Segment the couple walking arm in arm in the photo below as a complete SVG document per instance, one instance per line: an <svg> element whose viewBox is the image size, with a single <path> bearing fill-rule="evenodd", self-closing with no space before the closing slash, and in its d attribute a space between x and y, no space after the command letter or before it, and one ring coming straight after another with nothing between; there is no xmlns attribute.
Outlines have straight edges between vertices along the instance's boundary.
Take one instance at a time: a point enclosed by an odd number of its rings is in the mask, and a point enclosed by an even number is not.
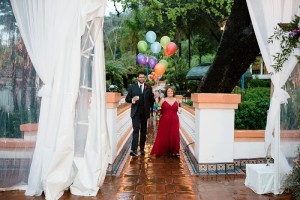
<svg viewBox="0 0 300 200"><path fill-rule="evenodd" d="M147 130L147 121L150 116L150 109L151 105L154 101L154 95L151 86L145 83L146 78L146 74L143 72L139 72L137 77L138 81L137 83L132 85L129 89L126 98L126 102L131 103L131 114L133 130L132 139L131 150L130 155L135 157L139 155L137 150L139 144L140 150L140 154L145 156L145 146ZM162 108L162 117L159 122L156 138L150 155L158 156L169 155L178 156L180 147L179 126L179 119L177 114L179 105L175 97L175 90L171 87L167 87L166 90L165 98L162 98L159 103Z"/></svg>

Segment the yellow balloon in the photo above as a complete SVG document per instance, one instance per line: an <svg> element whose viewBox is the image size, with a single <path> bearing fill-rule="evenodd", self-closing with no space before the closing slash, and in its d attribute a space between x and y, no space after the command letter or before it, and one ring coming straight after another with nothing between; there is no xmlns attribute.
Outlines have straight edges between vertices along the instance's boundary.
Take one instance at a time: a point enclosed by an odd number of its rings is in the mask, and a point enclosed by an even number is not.
<svg viewBox="0 0 300 200"><path fill-rule="evenodd" d="M163 36L160 40L161 47L162 46L165 50L166 46L170 43L170 38L167 36Z"/></svg>

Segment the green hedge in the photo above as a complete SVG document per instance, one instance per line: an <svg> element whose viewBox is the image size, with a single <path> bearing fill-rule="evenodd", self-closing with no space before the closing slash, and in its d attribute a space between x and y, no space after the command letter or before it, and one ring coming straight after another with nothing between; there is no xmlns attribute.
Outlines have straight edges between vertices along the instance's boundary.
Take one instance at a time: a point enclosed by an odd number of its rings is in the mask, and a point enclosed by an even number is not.
<svg viewBox="0 0 300 200"><path fill-rule="evenodd" d="M241 91L239 92L242 96L242 101L239 105L239 109L235 111L235 129L254 130L256 130L265 129L268 109L269 109L270 97L270 88L260 87L256 87L258 88L249 88L245 91Z"/></svg>
<svg viewBox="0 0 300 200"><path fill-rule="evenodd" d="M21 124L30 123L35 123L37 122L38 112L36 109L28 110L23 110L16 112L11 112L9 113L5 111L0 109L0 138L21 138L23 137L19 127L20 127Z"/></svg>
<svg viewBox="0 0 300 200"><path fill-rule="evenodd" d="M190 100L188 100L185 102L184 103L190 106L193 106L193 102Z"/></svg>
<svg viewBox="0 0 300 200"><path fill-rule="evenodd" d="M271 80L269 79L249 79L251 80L247 81L246 86L247 84L247 88L261 87L265 87L270 88L271 86Z"/></svg>

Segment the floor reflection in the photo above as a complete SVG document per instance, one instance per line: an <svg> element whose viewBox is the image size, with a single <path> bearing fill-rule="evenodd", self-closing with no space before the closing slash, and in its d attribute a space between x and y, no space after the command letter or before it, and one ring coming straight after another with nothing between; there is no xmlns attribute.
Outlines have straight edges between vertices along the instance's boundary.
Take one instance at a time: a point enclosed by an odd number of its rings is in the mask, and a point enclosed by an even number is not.
<svg viewBox="0 0 300 200"><path fill-rule="evenodd" d="M187 165L182 155L178 158L165 156L161 157L153 157L149 155L154 141L157 127L157 122L152 118L149 122L149 127L148 131L145 156L139 156L135 158L127 157L127 162L119 176L107 176L104 183L96 197L81 197L73 195L67 190L60 199L67 200L79 200L96 199L113 200L117 199L154 200L156 199L169 200L191 199L196 200L212 200L216 199L229 200L236 199L234 200L253 199L259 200L274 199L292 199L292 195L284 194L276 196L271 194L267 195L258 195L244 185L245 175L191 175ZM32 199L30 200L44 199L44 197L25 197L23 191L0 192L0 200L15 200Z"/></svg>

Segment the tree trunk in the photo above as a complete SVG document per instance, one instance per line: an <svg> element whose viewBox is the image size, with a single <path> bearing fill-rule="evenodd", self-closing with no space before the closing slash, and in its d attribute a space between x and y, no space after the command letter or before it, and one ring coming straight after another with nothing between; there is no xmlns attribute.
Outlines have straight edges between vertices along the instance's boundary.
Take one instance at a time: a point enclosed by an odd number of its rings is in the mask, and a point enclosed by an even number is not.
<svg viewBox="0 0 300 200"><path fill-rule="evenodd" d="M191 39L190 32L188 35L188 62L189 70L191 67L191 44L190 46Z"/></svg>
<svg viewBox="0 0 300 200"><path fill-rule="evenodd" d="M15 112L19 110L18 101L17 83L16 76L16 65L14 60L11 65L12 77L12 85L13 101L14 108L13 111Z"/></svg>
<svg viewBox="0 0 300 200"><path fill-rule="evenodd" d="M15 44L14 43L15 39L15 35L13 33L12 36L11 40L10 45L12 49L10 57L11 67L12 80L12 84L13 102L14 107L13 110L14 112L19 111L18 100L18 92L20 92L16 90L18 90L17 83L17 76L16 59L16 50L17 48Z"/></svg>
<svg viewBox="0 0 300 200"><path fill-rule="evenodd" d="M28 104L27 106L28 90L27 83L28 75L28 71L26 59L27 58L23 57L24 59L25 64L22 67L21 65L22 69L22 80L20 88L24 88L23 89L21 93L21 109L27 109Z"/></svg>
<svg viewBox="0 0 300 200"><path fill-rule="evenodd" d="M239 80L249 67L250 65L255 59L259 52L259 49L255 34L252 25L246 2L246 0L235 0L232 9L231 13L227 21L226 25L225 30L222 36L220 45L217 52L216 57L212 65L204 78L203 78L198 87L197 92L206 93L230 93L236 85Z"/></svg>
<svg viewBox="0 0 300 200"><path fill-rule="evenodd" d="M178 42L178 50L179 54L178 55L180 59L182 55L182 44L181 46L182 40L182 34L180 30L177 35L178 37L177 36Z"/></svg>
<svg viewBox="0 0 300 200"><path fill-rule="evenodd" d="M26 51L26 58L29 64L29 70L28 75L27 88L31 88L30 89L28 93L28 107L31 109L36 108L36 93L35 84L36 76L36 72L31 61L28 53Z"/></svg>

